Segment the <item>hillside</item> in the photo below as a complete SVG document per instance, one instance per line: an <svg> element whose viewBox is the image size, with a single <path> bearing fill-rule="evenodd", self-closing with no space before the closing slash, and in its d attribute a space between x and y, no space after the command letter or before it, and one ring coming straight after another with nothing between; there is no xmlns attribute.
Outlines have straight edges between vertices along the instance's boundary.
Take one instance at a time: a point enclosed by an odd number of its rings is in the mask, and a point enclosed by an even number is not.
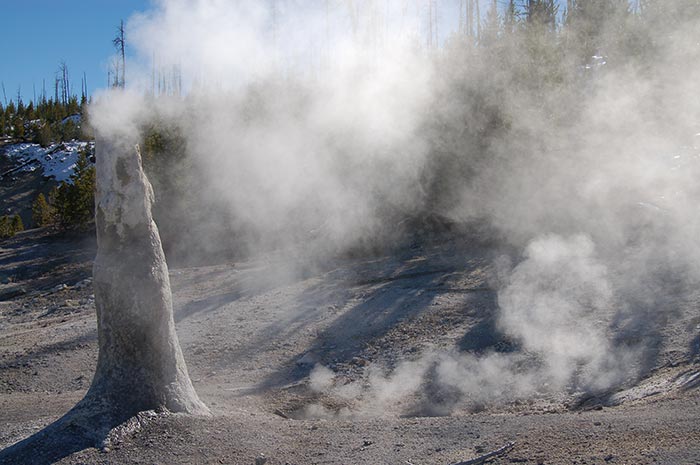
<svg viewBox="0 0 700 465"><path fill-rule="evenodd" d="M175 415L154 421L144 415L141 432L118 436L108 454L91 448L65 457L57 463L221 463L252 464L259 454L265 454L268 464L308 464L388 463L449 464L477 456L515 441L515 448L491 463L695 463L700 460L698 332L698 291L688 300L666 295L668 305L677 308L676 317L658 329L658 346L643 376L592 397L575 391L552 392L544 385L525 397L494 395L514 387L523 371L499 374L485 389L460 392L435 383L430 369L404 368L436 353L456 362L498 354L529 355L499 330L491 258L505 251L476 243L473 237L453 236L405 248L395 254L303 264L278 254L212 266L171 269L178 333L195 387L214 414L213 418L192 420ZM0 448L41 429L69 409L89 387L97 356L94 302L89 281L93 243L46 236L34 231L22 233L2 245L1 271L11 282L3 286L0 315L0 420L5 426L0 437Z"/></svg>
<svg viewBox="0 0 700 465"><path fill-rule="evenodd" d="M74 171L76 161L81 150L87 150L94 154L94 142L76 141L53 143L46 147L31 143L22 143L0 146L0 212L11 215L19 214L26 228L32 227L32 205L38 194L42 193L47 197L52 188L63 182L71 182L71 176Z"/></svg>

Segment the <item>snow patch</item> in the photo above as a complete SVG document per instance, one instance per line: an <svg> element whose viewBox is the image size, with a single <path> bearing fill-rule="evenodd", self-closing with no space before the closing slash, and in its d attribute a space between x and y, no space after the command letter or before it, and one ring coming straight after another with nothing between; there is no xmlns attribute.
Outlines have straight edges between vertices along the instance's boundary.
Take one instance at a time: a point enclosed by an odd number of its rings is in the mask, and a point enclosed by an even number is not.
<svg viewBox="0 0 700 465"><path fill-rule="evenodd" d="M61 122L62 125L67 123L69 121L73 122L75 125L79 126L81 123L81 115L79 114L76 114L65 117Z"/></svg>
<svg viewBox="0 0 700 465"><path fill-rule="evenodd" d="M72 141L58 144L53 144L45 148L41 147L39 144L27 143L14 144L6 148L5 153L8 157L15 159L18 164L23 165L20 171L32 172L41 167L43 171L44 176L53 178L58 182L66 181L71 182L70 177L74 172L76 162L78 158L80 151L88 147L94 150L94 142Z"/></svg>

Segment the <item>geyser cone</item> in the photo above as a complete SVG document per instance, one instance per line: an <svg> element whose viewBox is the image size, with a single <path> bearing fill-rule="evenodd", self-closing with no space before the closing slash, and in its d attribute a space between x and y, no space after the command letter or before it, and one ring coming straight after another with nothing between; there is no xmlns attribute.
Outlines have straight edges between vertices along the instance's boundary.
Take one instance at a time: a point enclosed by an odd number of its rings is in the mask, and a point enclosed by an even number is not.
<svg viewBox="0 0 700 465"><path fill-rule="evenodd" d="M98 324L99 354L96 372L88 397L97 396L122 413L164 408L170 411L197 414L208 414L208 409L199 399L190 381L174 327L171 292L167 266L158 230L151 213L153 198L152 188L143 171L138 146L106 140L97 140L97 172L96 217L98 249L94 267L94 283Z"/></svg>
<svg viewBox="0 0 700 465"><path fill-rule="evenodd" d="M150 410L209 415L209 410L199 399L191 383L175 331L168 271L158 231L151 214L153 191L143 171L138 147L129 143L120 144L107 140L98 140L96 212L98 251L94 267L94 283L98 325L99 353L96 372L88 393L76 406L55 422L28 438L0 452L0 464L15 463L51 464L75 452L96 445L109 448L113 434L138 428L143 420L138 412Z"/></svg>

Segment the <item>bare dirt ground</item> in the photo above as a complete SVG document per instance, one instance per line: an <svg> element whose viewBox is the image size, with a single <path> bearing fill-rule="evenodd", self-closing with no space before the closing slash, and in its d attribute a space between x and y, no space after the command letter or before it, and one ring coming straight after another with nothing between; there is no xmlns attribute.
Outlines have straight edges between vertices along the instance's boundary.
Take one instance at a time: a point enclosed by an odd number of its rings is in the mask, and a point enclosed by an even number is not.
<svg viewBox="0 0 700 465"><path fill-rule="evenodd" d="M499 334L495 324L496 294L489 282L494 249L455 236L447 240L409 247L382 257L344 259L318 266L275 255L245 261L171 270L177 329L194 386L214 415L207 419L162 414L145 420L139 432L125 434L107 451L87 449L54 459L63 464L211 464L253 464L263 453L269 464L450 464L470 459L514 441L515 447L489 463L571 464L700 464L699 294L669 302L677 307L674 319L663 326L651 365L644 378L605 396L581 399L573 395L551 396L503 404L476 406L466 403L448 416L433 416L416 408L421 399L409 399L378 411L321 418L301 414L308 405L323 405L331 412L358 407L314 392L309 385L309 374L316 364L324 365L349 382L362 382L370 365L390 368L431 348L475 353L512 350L513 343ZM0 449L33 434L65 413L82 397L90 383L97 355L94 303L90 282L93 239L59 236L32 229L0 244Z"/></svg>

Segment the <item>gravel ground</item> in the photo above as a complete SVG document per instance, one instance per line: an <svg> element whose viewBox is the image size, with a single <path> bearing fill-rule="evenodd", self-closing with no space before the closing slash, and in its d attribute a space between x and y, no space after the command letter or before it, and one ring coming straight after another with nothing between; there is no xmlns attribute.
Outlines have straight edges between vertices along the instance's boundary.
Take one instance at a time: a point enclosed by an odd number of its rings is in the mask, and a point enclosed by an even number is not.
<svg viewBox="0 0 700 465"><path fill-rule="evenodd" d="M158 464L213 463L253 464L263 453L267 464L449 464L467 460L514 442L514 446L491 463L662 464L700 464L699 391L698 328L697 300L693 294L675 302L674 320L664 326L653 363L642 378L601 396L581 397L580 393L554 393L510 402L480 405L465 401L452 408L449 415L435 416L419 409L420 395L368 407L361 400L315 391L308 377L318 364L331 369L342 384L364 386L374 366L392 370L402 361L415 359L429 349L476 353L514 351L518 347L495 329L496 293L491 286L491 262L497 251L459 238L406 248L386 256L340 259L322 264L303 264L279 254L240 262L171 270L177 329L194 386L214 415L209 419L160 414L145 418L138 431L122 434L109 451L86 449L53 459L65 464L140 463ZM71 408L89 386L97 356L94 304L90 281L94 241L87 237L65 237L33 229L0 244L0 447L5 447L43 428ZM308 406L322 406L321 414L312 414Z"/></svg>

